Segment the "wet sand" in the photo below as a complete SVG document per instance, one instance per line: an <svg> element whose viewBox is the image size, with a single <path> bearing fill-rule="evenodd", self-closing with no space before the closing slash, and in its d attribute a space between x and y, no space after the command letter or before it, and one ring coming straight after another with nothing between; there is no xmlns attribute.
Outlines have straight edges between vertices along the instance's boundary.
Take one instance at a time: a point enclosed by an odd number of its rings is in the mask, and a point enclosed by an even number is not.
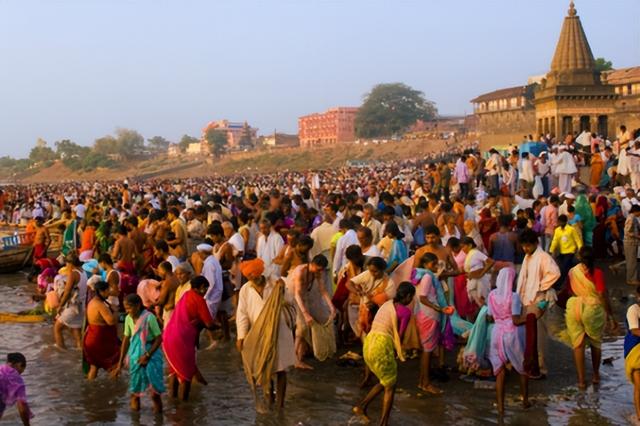
<svg viewBox="0 0 640 426"><path fill-rule="evenodd" d="M149 398L143 398L141 411L138 415L129 410L126 373L117 381L110 380L102 371L95 382L89 383L82 377L80 351L62 352L53 347L52 326L45 324L0 324L0 355L4 357L8 351L23 351L29 363L24 375L30 404L35 415L33 425L138 424L292 425L359 425L361 420L351 415L351 407L365 394L356 386L361 376L361 368L337 366L333 360L321 364L311 361L317 370L309 372L294 371L289 377L286 412L281 415L256 415L239 356L232 343L220 344L214 351L199 351L199 364L210 386L195 385L190 402L179 404L165 397L165 410L163 416L153 416ZM517 377L514 373L508 377L506 414L503 424L524 425L615 425L628 424L633 411L632 387L625 379L621 337L612 337L603 346L603 359L614 357L613 365L605 365L601 367L602 384L595 390L591 385L586 392L579 392L575 384L575 373L570 349L556 341L549 342L547 357L550 373L548 380L531 382L530 391L534 407L523 411L517 399L519 390ZM491 389L475 389L473 384L459 380L458 374L452 373L449 383L438 384L446 392L441 396L426 396L417 391L418 361L412 360L400 365L398 387L391 425L473 425L500 424L494 405L495 391ZM30 300L32 285L26 282L25 273L0 276L0 311L14 312L32 307ZM622 279L608 274L608 285L614 297L613 304L617 319L622 322L626 308L634 299L620 300L623 296L633 294L634 288L624 286ZM20 421L16 409L8 409L0 425L13 425ZM380 412L380 399L370 406L370 414L375 421ZM587 377L590 378L590 358L587 352ZM65 334L67 344L71 346L72 336ZM446 364L455 365L452 354ZM555 323L560 323L561 316L556 312Z"/></svg>

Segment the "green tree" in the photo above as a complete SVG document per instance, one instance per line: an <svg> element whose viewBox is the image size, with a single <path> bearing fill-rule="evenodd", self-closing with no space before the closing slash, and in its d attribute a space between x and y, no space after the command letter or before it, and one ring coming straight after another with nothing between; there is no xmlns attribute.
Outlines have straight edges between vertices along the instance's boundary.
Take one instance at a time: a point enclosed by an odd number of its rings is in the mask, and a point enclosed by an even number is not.
<svg viewBox="0 0 640 426"><path fill-rule="evenodd" d="M0 157L0 168L5 169L12 169L16 164L17 160L9 156L2 156L4 157Z"/></svg>
<svg viewBox="0 0 640 426"><path fill-rule="evenodd" d="M159 136L155 136L147 140L150 150L156 152L166 152L170 144L168 140L163 137Z"/></svg>
<svg viewBox="0 0 640 426"><path fill-rule="evenodd" d="M111 168L115 167L116 163L105 155L95 152L90 152L89 154L83 157L80 163L80 167L85 171L91 171L97 168Z"/></svg>
<svg viewBox="0 0 640 426"><path fill-rule="evenodd" d="M115 154L119 152L118 145L118 141L114 137L110 135L106 135L106 136L96 139L94 143L93 150L97 153L105 155Z"/></svg>
<svg viewBox="0 0 640 426"><path fill-rule="evenodd" d="M226 132L212 128L206 131L205 135L205 139L209 145L212 154L217 158L218 158L225 152L227 144L227 137Z"/></svg>
<svg viewBox="0 0 640 426"><path fill-rule="evenodd" d="M378 84L368 93L364 97L364 101L356 116L355 125L357 136L366 138L377 137L389 137L395 134L403 132L418 120L428 121L434 119L437 115L437 109L432 101L427 100L422 92L414 89L403 83L391 83L389 84Z"/></svg>
<svg viewBox="0 0 640 426"><path fill-rule="evenodd" d="M30 150L29 159L33 162L49 162L57 159L58 157L55 151L46 145L39 144Z"/></svg>
<svg viewBox="0 0 640 426"><path fill-rule="evenodd" d="M134 130L122 128L116 129L117 153L125 157L139 155L144 149L144 138L141 134Z"/></svg>
<svg viewBox="0 0 640 426"><path fill-rule="evenodd" d="M62 140L55 142L56 154L63 160L71 158L83 156L88 154L92 150L88 147L82 146L75 143L67 139Z"/></svg>
<svg viewBox="0 0 640 426"><path fill-rule="evenodd" d="M611 61L607 61L604 57L600 57L595 60L595 67L596 71L600 72L612 70L613 69L613 65Z"/></svg>
<svg viewBox="0 0 640 426"><path fill-rule="evenodd" d="M251 127L249 126L247 122L244 122L243 128L241 136L239 143L240 146L244 148L252 147L253 145L253 136Z"/></svg>
<svg viewBox="0 0 640 426"><path fill-rule="evenodd" d="M200 142L200 140L199 139L185 134L186 135L183 135L179 143L180 151L185 152L190 144Z"/></svg>

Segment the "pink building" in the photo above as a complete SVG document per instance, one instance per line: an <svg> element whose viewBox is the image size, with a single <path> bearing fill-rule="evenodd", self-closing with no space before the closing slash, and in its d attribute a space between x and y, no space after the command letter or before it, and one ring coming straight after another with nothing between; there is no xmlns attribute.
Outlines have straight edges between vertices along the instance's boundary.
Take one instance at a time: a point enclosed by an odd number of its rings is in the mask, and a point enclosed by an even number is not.
<svg viewBox="0 0 640 426"><path fill-rule="evenodd" d="M358 107L338 107L327 110L325 113L316 113L298 118L300 145L307 147L317 145L331 144L347 142L351 142L355 140L355 118L358 111Z"/></svg>
<svg viewBox="0 0 640 426"><path fill-rule="evenodd" d="M250 127L247 122L231 122L227 120L220 120L209 122L202 131L202 136L203 140L208 129L213 128L225 132L227 136L227 145L231 148L238 148L243 140L243 138L247 146L254 146L257 138L257 128Z"/></svg>

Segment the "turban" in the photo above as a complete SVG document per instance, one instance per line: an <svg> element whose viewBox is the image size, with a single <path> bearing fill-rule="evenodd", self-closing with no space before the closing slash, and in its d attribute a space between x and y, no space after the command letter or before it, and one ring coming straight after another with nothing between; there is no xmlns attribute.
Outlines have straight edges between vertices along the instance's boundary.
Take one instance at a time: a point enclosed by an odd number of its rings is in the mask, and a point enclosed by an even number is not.
<svg viewBox="0 0 640 426"><path fill-rule="evenodd" d="M257 258L252 260L242 262L240 265L241 272L244 277L249 278L249 276L254 277L263 273L265 268L264 263L262 259Z"/></svg>
<svg viewBox="0 0 640 426"><path fill-rule="evenodd" d="M212 252L214 247L209 244L203 243L200 244L198 244L196 248L198 250L196 251L208 252Z"/></svg>

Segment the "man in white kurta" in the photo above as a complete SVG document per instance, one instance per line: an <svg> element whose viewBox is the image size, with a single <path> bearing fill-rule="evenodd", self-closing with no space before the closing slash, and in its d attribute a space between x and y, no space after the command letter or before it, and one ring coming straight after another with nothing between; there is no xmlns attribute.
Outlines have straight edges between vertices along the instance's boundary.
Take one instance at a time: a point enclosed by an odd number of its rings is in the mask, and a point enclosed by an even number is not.
<svg viewBox="0 0 640 426"><path fill-rule="evenodd" d="M272 225L269 220L262 220L259 225L260 233L258 238L256 247L257 257L263 261L265 265L264 275L269 279L276 279L280 277L280 266L272 262L278 255L284 246L284 241L280 234L274 231Z"/></svg>
<svg viewBox="0 0 640 426"><path fill-rule="evenodd" d="M555 163L555 172L558 177L558 185L560 192L570 193L572 190L572 178L578 171L572 154L568 152L564 146L560 146L558 156L554 159Z"/></svg>
<svg viewBox="0 0 640 426"><path fill-rule="evenodd" d="M209 287L204 297L212 317L215 318L221 303L223 288L222 267L217 259L213 254L213 246L204 243L197 246L198 251L204 259L201 275L205 277L209 283Z"/></svg>
<svg viewBox="0 0 640 426"><path fill-rule="evenodd" d="M237 348L242 354L247 375L255 382L269 382L274 372L277 378L277 389L276 393L278 406L283 408L286 389L286 370L295 364L296 360L292 328L294 319L293 315L287 316L288 306L292 305L292 299L282 286L278 285L279 281L268 280L263 274L264 270L264 263L259 258L241 263L242 274L249 280L240 290L236 314L237 336ZM265 351L269 352L274 351L275 359L273 364L254 362L263 358ZM283 291L283 301L269 299L279 295L273 291ZM254 384L261 384L264 390L269 391L268 383L250 383L253 389ZM275 329L277 334L274 348L273 341L269 336ZM266 306L270 309L279 309L278 313L269 310L265 311L262 319L263 310ZM274 321L278 321L277 330Z"/></svg>
<svg viewBox="0 0 640 426"><path fill-rule="evenodd" d="M310 235L314 242L313 246L309 254L311 259L319 254L323 254L331 263L332 260L330 256L332 238L337 233L333 227L331 218L325 215L322 223L314 229Z"/></svg>
<svg viewBox="0 0 640 426"><path fill-rule="evenodd" d="M223 222L222 226L224 230L225 237L232 248L233 262L230 271L232 283L236 289L236 290L240 288L242 284L242 280L239 265L245 251L245 245L244 240L240 234L236 231L231 222Z"/></svg>
<svg viewBox="0 0 640 426"><path fill-rule="evenodd" d="M333 276L336 276L343 266L347 264L346 253L347 248L352 245L359 245L357 234L353 227L352 223L347 219L343 219L340 224L341 231L345 234L341 237L340 237L337 243L332 266Z"/></svg>
<svg viewBox="0 0 640 426"><path fill-rule="evenodd" d="M538 237L536 233L530 230L525 230L519 238L519 240L525 255L517 281L517 292L520 297L525 313L534 313L538 316L537 325L537 336L538 356L540 371L543 375L547 373L544 357L547 335L547 327L545 323L545 316L540 317L549 303L555 302L555 292L552 287L560 277L560 270L554 259L538 245Z"/></svg>
<svg viewBox="0 0 640 426"><path fill-rule="evenodd" d="M248 333L262 311L265 304L274 288L274 282L263 277L247 282L240 290L236 314L237 340L242 341ZM276 372L285 371L296 363L294 346L293 333L286 320L284 315L281 313L278 328L278 334L276 356ZM263 278L266 284L261 288L255 282ZM290 304L291 300L286 302Z"/></svg>

